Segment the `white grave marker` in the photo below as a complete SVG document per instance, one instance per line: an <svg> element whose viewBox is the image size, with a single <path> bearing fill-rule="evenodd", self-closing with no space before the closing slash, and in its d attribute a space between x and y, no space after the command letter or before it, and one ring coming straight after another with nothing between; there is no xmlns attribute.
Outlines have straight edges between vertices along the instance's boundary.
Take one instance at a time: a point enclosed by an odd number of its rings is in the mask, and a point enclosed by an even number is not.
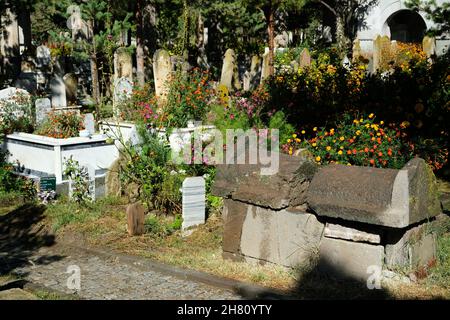
<svg viewBox="0 0 450 320"><path fill-rule="evenodd" d="M185 234L189 234L189 231L184 232L192 227L200 225L205 223L206 200L205 181L203 177L191 177L184 180L182 188L182 216L183 220L182 225L182 230Z"/></svg>

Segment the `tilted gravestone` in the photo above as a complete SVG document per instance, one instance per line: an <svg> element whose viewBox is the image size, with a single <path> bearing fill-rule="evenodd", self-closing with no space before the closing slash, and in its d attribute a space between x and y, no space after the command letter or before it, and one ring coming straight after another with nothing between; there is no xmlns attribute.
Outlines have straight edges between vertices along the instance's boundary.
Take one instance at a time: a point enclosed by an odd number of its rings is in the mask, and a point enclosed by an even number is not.
<svg viewBox="0 0 450 320"><path fill-rule="evenodd" d="M77 101L78 80L78 77L73 73L67 73L63 78L66 90L66 99L68 104L71 105L75 105Z"/></svg>
<svg viewBox="0 0 450 320"><path fill-rule="evenodd" d="M182 216L183 220L182 225L182 230L185 231L195 226L205 223L205 212L206 208L205 204L206 200L205 195L205 181L203 177L194 177L190 178L186 178L183 182L182 189Z"/></svg>
<svg viewBox="0 0 450 320"><path fill-rule="evenodd" d="M143 206L139 203L129 204L126 210L127 220L127 230L129 235L131 236L140 235L144 233L145 231L145 224L144 226L145 218L145 210Z"/></svg>
<svg viewBox="0 0 450 320"><path fill-rule="evenodd" d="M253 90L257 88L259 84L261 76L262 66L262 62L260 57L256 55L254 55L251 61L249 85L249 90Z"/></svg>
<svg viewBox="0 0 450 320"><path fill-rule="evenodd" d="M236 60L236 56L234 50L228 49L225 53L222 69L221 76L220 84L226 86L229 91L239 90L241 88L239 80L238 70Z"/></svg>
<svg viewBox="0 0 450 320"><path fill-rule="evenodd" d="M43 123L47 119L48 113L52 110L51 103L50 99L46 98L40 98L35 101L36 119L36 124L39 125Z"/></svg>
<svg viewBox="0 0 450 320"><path fill-rule="evenodd" d="M265 79L269 77L269 49L267 48L265 48L265 52L263 56L263 60L261 68L261 74L260 83L262 83Z"/></svg>
<svg viewBox="0 0 450 320"><path fill-rule="evenodd" d="M172 73L172 65L169 53L164 50L157 50L154 55L153 60L153 66L155 85L155 93L157 98L159 102L164 102L167 100L167 96L169 89L169 83Z"/></svg>

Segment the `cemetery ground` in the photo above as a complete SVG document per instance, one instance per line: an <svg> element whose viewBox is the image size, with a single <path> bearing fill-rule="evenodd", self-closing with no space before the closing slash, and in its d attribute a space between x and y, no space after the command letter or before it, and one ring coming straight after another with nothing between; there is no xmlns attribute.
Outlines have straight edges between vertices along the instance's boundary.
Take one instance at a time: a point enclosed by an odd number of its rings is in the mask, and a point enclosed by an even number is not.
<svg viewBox="0 0 450 320"><path fill-rule="evenodd" d="M262 287L275 294L282 293L279 297L309 299L450 299L450 221L443 220L434 224L438 235L437 264L427 272L420 270L397 270L405 279L394 283L383 283L383 290L368 290L364 284L331 279L315 272L313 265L289 269L270 264L258 265L230 261L222 258L222 221L220 213L212 213L205 224L188 237L182 237L180 232L172 229L174 217L147 215L145 223L146 231L142 236L127 236L125 211L128 201L123 198L107 197L89 205L81 206L63 199L49 206L23 204L20 196L3 193L0 197L0 221L1 237L17 238L24 242L19 245L13 241L4 244L0 249L3 258L16 255L21 263L13 264L9 270L2 270L2 279L26 280L32 284L24 287L25 292L32 292L35 299L79 299L80 297L55 290L56 284L65 284L67 260L85 261L84 269L99 260L102 272L110 274L112 281L119 291L106 296L104 292L88 293L86 298L114 299L129 298L142 299L146 295L139 290L139 283L131 281L136 293L136 297L128 296L120 281L129 281L134 278L120 278L121 272L131 272L121 259L130 259L135 264L160 263L164 266L173 266L178 270L196 270L223 279L236 280ZM195 282L186 284L174 282L178 296L169 292L156 294L159 290L152 290L154 299L191 299L235 299L247 296L227 290L214 289ZM446 197L450 189L449 183L440 181L440 189ZM86 290L109 290L99 282ZM59 272L63 278L55 281L51 275ZM185 287L192 292L192 296L182 296ZM152 279L151 270L147 271L147 277Z"/></svg>

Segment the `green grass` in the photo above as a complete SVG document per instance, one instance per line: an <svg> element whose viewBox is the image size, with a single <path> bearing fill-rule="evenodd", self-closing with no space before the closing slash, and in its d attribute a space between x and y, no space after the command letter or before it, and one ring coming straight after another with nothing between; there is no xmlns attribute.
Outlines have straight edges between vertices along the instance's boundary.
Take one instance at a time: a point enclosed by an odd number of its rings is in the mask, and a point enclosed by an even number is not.
<svg viewBox="0 0 450 320"><path fill-rule="evenodd" d="M450 286L450 219L445 221L441 221L436 224L437 244L437 262L436 266L432 270L432 272L429 278L429 283L443 286L449 288Z"/></svg>
<svg viewBox="0 0 450 320"><path fill-rule="evenodd" d="M124 203L120 199L113 197L105 197L107 198L100 199L92 203L78 204L70 201L66 198L61 199L55 203L49 205L46 214L51 220L52 226L52 230L55 232L67 225L77 223L84 223L90 221L94 221L110 211L108 210L114 206L122 205Z"/></svg>

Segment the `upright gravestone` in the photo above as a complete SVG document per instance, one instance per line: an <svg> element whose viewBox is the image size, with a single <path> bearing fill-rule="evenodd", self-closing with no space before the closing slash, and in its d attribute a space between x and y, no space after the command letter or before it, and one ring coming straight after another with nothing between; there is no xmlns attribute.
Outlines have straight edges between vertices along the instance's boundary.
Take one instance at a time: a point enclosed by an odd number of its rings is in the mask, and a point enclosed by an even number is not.
<svg viewBox="0 0 450 320"><path fill-rule="evenodd" d="M40 98L35 101L36 119L36 124L39 125L43 123L46 119L48 114L51 110L51 103L50 99L46 98Z"/></svg>
<svg viewBox="0 0 450 320"><path fill-rule="evenodd" d="M362 56L362 51L360 41L359 39L356 39L353 44L352 53L352 58L354 62L359 60L358 59Z"/></svg>
<svg viewBox="0 0 450 320"><path fill-rule="evenodd" d="M183 181L182 190L182 216L183 220L182 225L182 230L185 234L189 234L190 232L188 229L205 223L205 181L203 177L193 177L191 178L187 178Z"/></svg>
<svg viewBox="0 0 450 320"><path fill-rule="evenodd" d="M259 83L261 76L262 67L261 63L261 59L259 56L255 55L252 58L251 62L250 73L250 82L249 87L250 85L250 90L254 90L259 84Z"/></svg>
<svg viewBox="0 0 450 320"><path fill-rule="evenodd" d="M51 100L53 109L54 108L65 108L67 105L66 94L66 90L64 82L62 78L58 76L54 76L50 81Z"/></svg>
<svg viewBox="0 0 450 320"><path fill-rule="evenodd" d="M36 48L36 64L38 68L42 68L47 66L50 64L51 60L51 54L50 50L47 46L43 45L40 46Z"/></svg>
<svg viewBox="0 0 450 320"><path fill-rule="evenodd" d="M236 56L234 50L228 49L225 53L222 69L221 76L220 84L226 86L229 91L239 90L241 88L239 80L238 70L236 60Z"/></svg>
<svg viewBox="0 0 450 320"><path fill-rule="evenodd" d="M155 93L158 100L161 104L167 100L167 96L169 89L169 83L172 72L172 66L170 56L168 52L164 50L157 50L154 55L153 62L153 66L155 85Z"/></svg>
<svg viewBox="0 0 450 320"><path fill-rule="evenodd" d="M385 56L388 50L390 53L391 47L391 42L388 36L382 36L378 35L374 41L373 44L373 72L378 72L376 71L382 68L383 60L383 56Z"/></svg>
<svg viewBox="0 0 450 320"><path fill-rule="evenodd" d="M77 99L78 81L78 77L73 73L66 73L68 74L64 75L63 80L65 85L66 93L66 98L68 105L76 105Z"/></svg>
<svg viewBox="0 0 450 320"><path fill-rule="evenodd" d="M432 55L436 54L436 42L434 37L425 36L423 39L422 43L423 47L423 50L429 59Z"/></svg>
<svg viewBox="0 0 450 320"><path fill-rule="evenodd" d="M114 80L116 80L122 78L127 78L131 80L132 80L133 72L132 56L128 49L124 47L120 47L122 48L117 49L115 53L114 54Z"/></svg>
<svg viewBox="0 0 450 320"><path fill-rule="evenodd" d="M89 131L90 135L94 134L95 132L95 119L93 114L91 113L89 113L84 115L84 125L85 129Z"/></svg>
<svg viewBox="0 0 450 320"><path fill-rule="evenodd" d="M133 88L132 82L127 78L119 78L116 82L114 88L113 113L114 112L115 117L119 116L120 110L120 106L124 103L131 97Z"/></svg>
<svg viewBox="0 0 450 320"><path fill-rule="evenodd" d="M243 90L245 91L249 91L250 89L251 75L249 71L248 70L244 73L243 82Z"/></svg>
<svg viewBox="0 0 450 320"><path fill-rule="evenodd" d="M139 203L129 204L126 210L127 220L127 231L130 236L140 235L144 233L145 229L145 224L144 226L145 218L145 210L143 206Z"/></svg>
<svg viewBox="0 0 450 320"><path fill-rule="evenodd" d="M260 83L262 83L265 79L269 77L269 48L265 48L265 52L263 55L263 60L261 70L261 78Z"/></svg>
<svg viewBox="0 0 450 320"><path fill-rule="evenodd" d="M306 48L304 48L301 53L300 56L300 63L299 61L300 68L306 68L311 66L311 56L308 49Z"/></svg>

